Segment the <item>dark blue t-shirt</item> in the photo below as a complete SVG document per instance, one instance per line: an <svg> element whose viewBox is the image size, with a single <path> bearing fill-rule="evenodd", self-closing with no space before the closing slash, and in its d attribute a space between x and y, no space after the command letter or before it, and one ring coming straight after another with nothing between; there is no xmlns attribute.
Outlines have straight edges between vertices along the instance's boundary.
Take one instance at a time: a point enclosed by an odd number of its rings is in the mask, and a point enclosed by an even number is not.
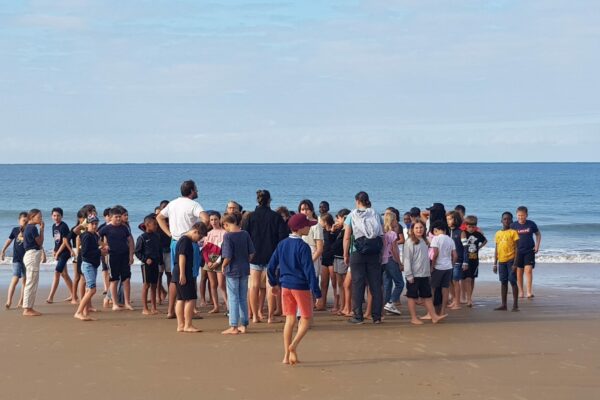
<svg viewBox="0 0 600 400"><path fill-rule="evenodd" d="M23 234L23 245L25 251L32 250L40 250L40 246L37 243L35 239L40 236L37 226L33 224L26 224Z"/></svg>
<svg viewBox="0 0 600 400"><path fill-rule="evenodd" d="M250 275L249 255L255 253L255 249L249 234L245 231L241 231L237 232L229 232L224 235L222 247L222 257L230 259L230 264L227 266L225 275L229 277L241 277Z"/></svg>
<svg viewBox="0 0 600 400"><path fill-rule="evenodd" d="M513 222L510 227L515 230L516 230L519 235L518 246L518 251L519 253L532 251L535 247L534 236L539 230L535 222L528 220L527 219L523 225L518 222Z"/></svg>
<svg viewBox="0 0 600 400"><path fill-rule="evenodd" d="M451 237L453 240L455 244L456 249L457 259L456 263L462 264L464 259L464 248L461 240L462 230L457 228L453 228L455 229L450 228Z"/></svg>
<svg viewBox="0 0 600 400"><path fill-rule="evenodd" d="M82 259L83 261L91 264L96 267L100 266L101 252L99 246L99 241L100 237L97 233L85 232L80 235L81 253Z"/></svg>
<svg viewBox="0 0 600 400"><path fill-rule="evenodd" d="M70 231L67 225L63 220L58 224L53 224L52 228L54 243L54 251L57 251L63 243L63 239L70 237ZM65 248L60 254L61 257L70 256L70 252Z"/></svg>
<svg viewBox="0 0 600 400"><path fill-rule="evenodd" d="M185 273L186 279L188 283L194 279L193 274L193 260L194 256L193 245L192 240L186 236L183 236L177 241L175 253L176 255L174 262L174 266L172 272L172 281L178 283L180 278L179 261L179 255L185 255L186 260L185 269Z"/></svg>
<svg viewBox="0 0 600 400"><path fill-rule="evenodd" d="M23 238L20 227L14 227L9 236L9 240L14 240L13 247L13 260L12 258L13 263L18 262L23 262L23 258L25 251L24 247Z"/></svg>
<svg viewBox="0 0 600 400"><path fill-rule="evenodd" d="M97 232L102 238L106 238L109 248L109 254L114 255L121 255L129 253L129 244L128 239L131 235L129 229L124 225L114 226L116 225L106 225Z"/></svg>

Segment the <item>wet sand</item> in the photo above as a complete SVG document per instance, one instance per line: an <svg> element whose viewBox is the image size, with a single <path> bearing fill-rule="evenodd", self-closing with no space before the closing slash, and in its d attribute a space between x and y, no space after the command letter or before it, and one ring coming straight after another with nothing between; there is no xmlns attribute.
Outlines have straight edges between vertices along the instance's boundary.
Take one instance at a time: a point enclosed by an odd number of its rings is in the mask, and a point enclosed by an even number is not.
<svg viewBox="0 0 600 400"><path fill-rule="evenodd" d="M175 322L162 316L145 317L139 312L102 312L97 314L98 321L84 323L73 318L73 306L63 303L45 305L49 273L43 280L35 303L44 316L37 318L23 318L18 310L0 311L0 386L3 399L72 399L141 398L269 399L278 397L300 399L395 399L407 397L449 399L563 399L594 398L600 391L600 311L599 282L588 281L586 290L576 287L558 289L550 284L536 284L536 299L522 301L519 313L493 311L499 300L499 284L483 278L476 290L476 307L452 312L445 322L438 325L410 326L403 296L402 316L387 316L382 325L351 326L342 318L324 312L316 313L314 326L298 349L302 363L295 367L282 365L281 324L271 325L263 324L251 325L249 334L226 338L219 333L228 326L226 316L202 313L205 319L194 321L205 332L197 334L175 333ZM6 280L3 274L0 287L1 299L5 300ZM135 284L134 305L139 308L139 285ZM61 299L67 296L62 286L56 298ZM100 306L100 296L96 296L95 305Z"/></svg>

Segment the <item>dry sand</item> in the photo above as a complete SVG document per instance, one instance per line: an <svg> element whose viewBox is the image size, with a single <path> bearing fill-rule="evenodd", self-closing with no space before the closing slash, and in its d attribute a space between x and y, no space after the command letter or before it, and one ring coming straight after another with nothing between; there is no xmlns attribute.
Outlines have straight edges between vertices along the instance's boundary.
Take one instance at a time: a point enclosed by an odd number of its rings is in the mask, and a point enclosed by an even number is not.
<svg viewBox="0 0 600 400"><path fill-rule="evenodd" d="M498 285L487 282L476 287L476 308L452 312L445 322L438 325L410 326L404 304L402 317L388 316L382 325L349 326L343 318L316 312L315 325L299 348L300 365L293 367L282 365L281 325L252 324L247 335L225 337L219 333L228 326L224 315L206 315L195 323L205 331L198 334L176 334L174 321L159 317L145 317L139 312L100 312L98 321L84 323L73 318L73 306L64 303L48 305L44 302L48 287L40 287L36 306L45 316L25 319L18 310L0 311L0 399L176 399L193 398L216 399L393 399L403 398L476 399L572 399L595 398L600 394L600 300L597 290L562 290L537 285L535 299L523 302L519 313L492 311L498 301ZM61 288L56 298L62 299L66 292ZM95 304L100 306L100 296L96 296ZM4 284L0 289L4 301Z"/></svg>

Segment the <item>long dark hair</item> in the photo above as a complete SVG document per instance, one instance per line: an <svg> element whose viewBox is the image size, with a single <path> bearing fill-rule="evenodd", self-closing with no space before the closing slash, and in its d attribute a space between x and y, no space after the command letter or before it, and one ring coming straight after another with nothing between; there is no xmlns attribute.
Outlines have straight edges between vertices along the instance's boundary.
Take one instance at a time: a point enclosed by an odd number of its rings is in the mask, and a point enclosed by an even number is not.
<svg viewBox="0 0 600 400"><path fill-rule="evenodd" d="M355 200L361 204L368 208L371 208L371 202L367 193L363 191L359 192L355 195Z"/></svg>

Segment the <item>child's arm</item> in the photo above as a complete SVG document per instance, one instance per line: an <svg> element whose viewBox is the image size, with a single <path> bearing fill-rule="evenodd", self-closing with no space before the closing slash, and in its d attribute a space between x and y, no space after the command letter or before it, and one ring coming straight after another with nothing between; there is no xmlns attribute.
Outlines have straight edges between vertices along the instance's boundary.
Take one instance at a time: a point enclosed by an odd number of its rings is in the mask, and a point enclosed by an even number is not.
<svg viewBox="0 0 600 400"><path fill-rule="evenodd" d="M179 265L179 273L180 271L179 283L180 285L184 285L187 283L186 279L185 270L186 262L186 258L185 254L180 254L178 255Z"/></svg>
<svg viewBox="0 0 600 400"><path fill-rule="evenodd" d="M322 255L323 251L324 244L324 240L320 239L316 239L318 240L315 240L316 250L312 257L313 262L314 262L320 259Z"/></svg>
<svg viewBox="0 0 600 400"><path fill-rule="evenodd" d="M226 274L226 268L229 266L230 262L230 258L223 258L222 265L222 273L225 274Z"/></svg>
<svg viewBox="0 0 600 400"><path fill-rule="evenodd" d="M540 231L538 230L535 234L536 237L534 251L536 254L540 251L539 250L541 244L542 236Z"/></svg>
<svg viewBox="0 0 600 400"><path fill-rule="evenodd" d="M77 235L76 240L76 247L78 251L77 252L78 254L81 248L81 244L80 235Z"/></svg>
<svg viewBox="0 0 600 400"><path fill-rule="evenodd" d="M134 251L135 256L143 263L146 263L144 247L144 241L143 236L139 236L137 239Z"/></svg>
<svg viewBox="0 0 600 400"><path fill-rule="evenodd" d="M268 265L267 273L269 284L273 287L279 286L279 281L276 272L277 268L279 264L279 246L272 255Z"/></svg>
<svg viewBox="0 0 600 400"><path fill-rule="evenodd" d="M350 225L344 224L344 228L343 249L343 256L345 265L349 265L349 258L350 246L352 231L352 229Z"/></svg>
<svg viewBox="0 0 600 400"><path fill-rule="evenodd" d="M320 299L322 296L320 289L319 282L315 272L314 264L312 260L311 253L310 249L308 245L301 246L300 255L300 260L302 263L302 268L304 272L304 275L315 298Z"/></svg>
<svg viewBox="0 0 600 400"><path fill-rule="evenodd" d="M134 248L134 244L132 236L128 236L129 255L129 265L132 265L133 263Z"/></svg>
<svg viewBox="0 0 600 400"><path fill-rule="evenodd" d="M409 283L413 283L414 282L413 275L412 258L413 254L413 246L409 244L405 244L404 247L403 255L404 259L404 269L406 278Z"/></svg>
<svg viewBox="0 0 600 400"><path fill-rule="evenodd" d="M397 244L399 243L396 241L394 241L391 245L392 259L400 265L402 265L402 261L400 259L399 249Z"/></svg>
<svg viewBox="0 0 600 400"><path fill-rule="evenodd" d="M468 249L468 244L467 235L465 231L461 231L461 242L463 246L463 264L462 268L466 271L468 268L468 262L469 258Z"/></svg>
<svg viewBox="0 0 600 400"><path fill-rule="evenodd" d="M40 223L39 234L35 239L35 241L40 248L43 246L44 238L44 221L41 221Z"/></svg>
<svg viewBox="0 0 600 400"><path fill-rule="evenodd" d="M496 243L494 251L494 256L493 271L496 275L498 268L498 250L497 245L498 247L497 240L496 239Z"/></svg>
<svg viewBox="0 0 600 400"><path fill-rule="evenodd" d="M12 242L14 240L10 239L7 239L1 251L0 256L0 260L4 262L5 256L6 251Z"/></svg>
<svg viewBox="0 0 600 400"><path fill-rule="evenodd" d="M63 250L67 250L72 257L74 254L73 250L68 237L63 237L63 242L57 253L60 254Z"/></svg>
<svg viewBox="0 0 600 400"><path fill-rule="evenodd" d="M432 272L434 268L437 260L439 256L439 249L436 247L431 247L432 251L431 267Z"/></svg>

